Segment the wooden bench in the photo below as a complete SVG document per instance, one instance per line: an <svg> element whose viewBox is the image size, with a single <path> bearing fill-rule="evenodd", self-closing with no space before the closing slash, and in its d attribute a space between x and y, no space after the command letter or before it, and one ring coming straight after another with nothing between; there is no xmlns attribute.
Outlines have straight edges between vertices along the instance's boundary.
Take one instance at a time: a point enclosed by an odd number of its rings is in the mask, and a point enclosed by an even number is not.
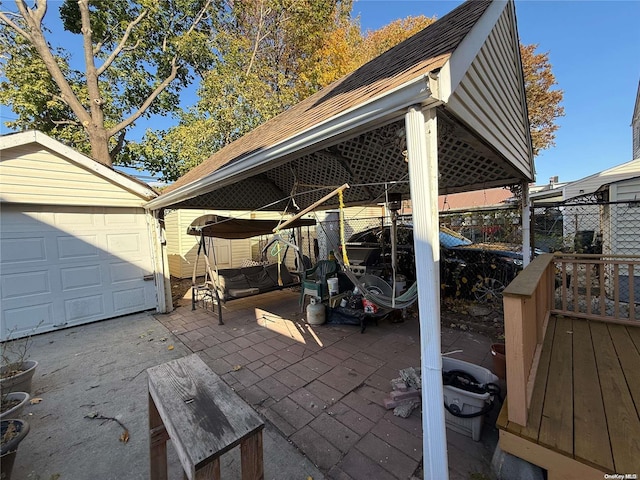
<svg viewBox="0 0 640 480"><path fill-rule="evenodd" d="M263 479L263 461L262 432L264 424L260 417L196 355L192 354L148 369L150 448L150 479L155 480L167 480L167 457L166 440L171 439L181 462L185 475L189 480L200 479L220 479L220 456L237 445L241 446L242 480L254 480Z"/></svg>

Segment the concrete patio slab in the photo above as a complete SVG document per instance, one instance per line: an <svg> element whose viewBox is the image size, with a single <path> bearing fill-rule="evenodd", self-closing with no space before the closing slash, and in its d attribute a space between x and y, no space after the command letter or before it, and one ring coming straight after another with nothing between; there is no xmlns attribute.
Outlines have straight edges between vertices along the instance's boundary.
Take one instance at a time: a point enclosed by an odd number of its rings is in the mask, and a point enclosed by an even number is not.
<svg viewBox="0 0 640 480"><path fill-rule="evenodd" d="M343 325L308 326L298 308L298 292L280 291L228 303L224 308L224 325L219 325L211 311L197 309L192 312L188 298L171 313L163 315L138 314L34 337L31 357L41 362L34 381L34 395L43 398L41 403L26 408L26 418L31 424L31 432L21 446L16 461L13 479L148 479L147 391L146 368L195 352L267 421L265 440L265 479L406 479L421 474L422 429L420 408L404 420L383 407L383 399L391 391L390 380L397 377L400 369L420 365L419 324L415 317L400 323L381 321L361 333L359 326ZM491 459L499 436L494 426L496 409L487 417L480 443L447 429L451 480L492 478ZM451 356L491 368L490 339L467 332L443 329L442 352L455 352ZM239 478L237 452L223 455L223 478ZM84 418L96 412L103 416L117 418L129 431L130 439L127 445L119 441L121 429L116 422ZM170 448L170 474L180 479L179 460Z"/></svg>

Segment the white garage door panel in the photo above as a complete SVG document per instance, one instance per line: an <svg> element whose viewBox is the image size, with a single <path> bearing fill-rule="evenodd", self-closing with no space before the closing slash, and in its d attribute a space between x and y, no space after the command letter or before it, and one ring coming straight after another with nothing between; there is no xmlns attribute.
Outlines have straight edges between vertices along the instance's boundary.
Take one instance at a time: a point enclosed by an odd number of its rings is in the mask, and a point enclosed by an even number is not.
<svg viewBox="0 0 640 480"><path fill-rule="evenodd" d="M106 313L102 294L97 294L89 296L72 298L64 301L65 319L68 326L86 322L103 318Z"/></svg>
<svg viewBox="0 0 640 480"><path fill-rule="evenodd" d="M7 338L10 334L10 338L17 338L28 335L35 331L49 331L55 329L54 323L53 306L50 302L42 304L35 304L27 306L5 310L3 306L3 330L7 330L3 334L3 338Z"/></svg>
<svg viewBox="0 0 640 480"><path fill-rule="evenodd" d="M51 294L49 271L37 271L2 275L2 301L8 301L15 298L28 297L39 294Z"/></svg>
<svg viewBox="0 0 640 480"><path fill-rule="evenodd" d="M144 281L144 276L154 273L146 222L142 209L125 209L86 207L35 207L33 212L20 212L15 205L3 205L0 220L0 293L2 318L0 336L3 340L12 329L12 336L29 335L38 324L37 333L65 326L71 326L144 310L156 307L155 281Z"/></svg>
<svg viewBox="0 0 640 480"><path fill-rule="evenodd" d="M100 287L103 282L101 272L100 265L88 265L90 266L85 266L62 268L60 270L61 286L63 292L83 288Z"/></svg>
<svg viewBox="0 0 640 480"><path fill-rule="evenodd" d="M85 235L83 236L58 236L57 239L58 260L68 260L92 258L98 259L100 255L98 237L94 235L89 236Z"/></svg>
<svg viewBox="0 0 640 480"><path fill-rule="evenodd" d="M8 265L32 261L42 261L46 260L46 254L45 241L44 237L33 238L32 236L27 238L21 237L15 238L2 238L0 245L0 264L3 268Z"/></svg>
<svg viewBox="0 0 640 480"><path fill-rule="evenodd" d="M145 298L145 288L137 288L135 289L127 289L113 292L112 297L115 311L119 313L129 311L132 309L140 308L144 304Z"/></svg>

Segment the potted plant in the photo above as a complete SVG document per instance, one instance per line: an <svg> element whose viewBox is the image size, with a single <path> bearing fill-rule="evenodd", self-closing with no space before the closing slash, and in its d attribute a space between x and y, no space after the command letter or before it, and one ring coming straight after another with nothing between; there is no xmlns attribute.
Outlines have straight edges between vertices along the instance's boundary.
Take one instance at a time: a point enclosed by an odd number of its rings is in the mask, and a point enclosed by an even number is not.
<svg viewBox="0 0 640 480"><path fill-rule="evenodd" d="M0 400L0 419L19 418L23 409L29 401L30 397L29 393L25 392L9 392L11 393L2 394Z"/></svg>
<svg viewBox="0 0 640 480"><path fill-rule="evenodd" d="M16 419L10 419L8 420L1 420L0 439L0 480L10 480L14 462L18 447L20 443L26 436L29 431L29 424L24 421Z"/></svg>
<svg viewBox="0 0 640 480"><path fill-rule="evenodd" d="M38 363L37 361L28 359L28 353L32 339L30 335L26 337L18 339L9 339L1 344L0 353L0 395L4 396L13 392L22 392L31 393L31 385L33 376Z"/></svg>

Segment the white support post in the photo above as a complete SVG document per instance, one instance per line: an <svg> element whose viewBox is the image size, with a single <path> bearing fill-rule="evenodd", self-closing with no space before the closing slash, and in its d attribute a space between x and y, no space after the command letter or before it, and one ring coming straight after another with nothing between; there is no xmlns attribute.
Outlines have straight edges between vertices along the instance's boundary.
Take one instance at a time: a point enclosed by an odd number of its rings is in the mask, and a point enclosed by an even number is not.
<svg viewBox="0 0 640 480"><path fill-rule="evenodd" d="M439 242L438 191L438 143L436 109L432 108L424 111L420 105L410 108L405 116L407 147L407 156L409 164L410 184L413 213L413 225L416 271L416 280L419 286L418 301L420 316L420 326L422 393L423 467L425 479L448 479L448 468L442 374L440 312L440 280L439 267L440 257Z"/></svg>
<svg viewBox="0 0 640 480"><path fill-rule="evenodd" d="M525 269L530 262L532 257L531 246L531 221L530 210L531 206L527 181L522 181L522 233L523 237L522 241L523 267Z"/></svg>

